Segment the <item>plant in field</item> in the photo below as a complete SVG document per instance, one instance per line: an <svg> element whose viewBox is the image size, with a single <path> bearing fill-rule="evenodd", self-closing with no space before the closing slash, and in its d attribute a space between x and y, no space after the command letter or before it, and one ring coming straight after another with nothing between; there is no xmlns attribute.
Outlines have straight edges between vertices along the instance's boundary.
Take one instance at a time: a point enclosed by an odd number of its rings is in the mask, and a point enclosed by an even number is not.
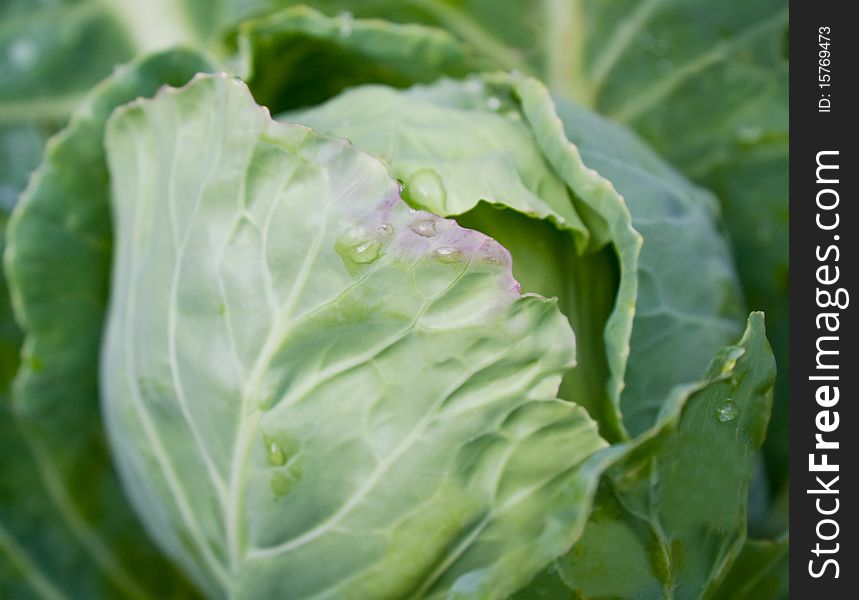
<svg viewBox="0 0 859 600"><path fill-rule="evenodd" d="M781 3L647 2L316 2L312 8L285 2L185 2L71 2L36 8L14 2L0 10L3 90L0 94L0 198L12 214L3 218L6 281L0 295L0 447L13 459L0 478L0 592L5 597L414 598L775 598L785 594L787 538L747 541L748 531L768 535L779 528L785 433L779 390L770 424L775 366L759 308L766 309L779 365L783 366L786 209L786 63L782 51L786 12Z"/></svg>

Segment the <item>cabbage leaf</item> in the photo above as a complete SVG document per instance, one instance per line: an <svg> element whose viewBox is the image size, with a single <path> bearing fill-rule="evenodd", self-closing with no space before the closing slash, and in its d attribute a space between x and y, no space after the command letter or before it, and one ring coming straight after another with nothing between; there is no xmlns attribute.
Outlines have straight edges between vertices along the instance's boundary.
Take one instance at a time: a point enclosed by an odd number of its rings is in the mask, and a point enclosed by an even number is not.
<svg viewBox="0 0 859 600"><path fill-rule="evenodd" d="M183 89L165 91L115 112L105 138L112 180L116 243L110 308L101 364L103 411L124 484L148 530L209 594L252 598L357 596L380 599L408 594L444 597L450 590L501 598L517 589L554 556L568 548L586 518L599 469L585 460L605 445L584 409L553 399L563 373L573 362L573 334L555 303L533 295L520 296L507 252L491 238L430 214L408 209L382 163L343 142L322 137L305 127L274 122L253 101L245 85L226 76L200 76Z"/></svg>

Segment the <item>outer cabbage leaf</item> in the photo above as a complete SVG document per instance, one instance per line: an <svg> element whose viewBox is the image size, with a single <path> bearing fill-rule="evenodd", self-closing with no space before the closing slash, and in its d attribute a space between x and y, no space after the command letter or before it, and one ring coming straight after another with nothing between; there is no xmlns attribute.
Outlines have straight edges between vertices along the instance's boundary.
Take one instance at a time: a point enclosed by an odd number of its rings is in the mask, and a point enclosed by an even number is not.
<svg viewBox="0 0 859 600"><path fill-rule="evenodd" d="M114 64L129 59L132 54L132 47L119 21L100 1L63 2L47 4L12 0L0 6L0 123L59 119L64 120L87 93L92 86L109 73Z"/></svg>
<svg viewBox="0 0 859 600"><path fill-rule="evenodd" d="M8 595L26 597L26 580L43 590L43 580L74 597L145 597L184 594L187 588L147 540L123 496L108 455L98 411L97 374L101 326L107 298L111 245L107 174L102 146L105 120L114 107L142 95L152 94L163 83L181 84L209 65L195 54L182 51L156 55L121 70L96 88L75 114L67 128L49 143L47 153L9 223L6 268L16 315L27 336L10 403L4 400L3 449L18 457L14 467L3 471L0 522L4 530L4 547L16 568L3 573L1 586ZM17 363L17 340L4 320L4 375Z"/></svg>
<svg viewBox="0 0 859 600"><path fill-rule="evenodd" d="M594 509L583 534L570 553L557 561L515 597L520 598L694 598L718 596L734 589L737 574L750 565L766 562L749 556L755 549L744 550L747 495L755 458L763 442L770 414L775 367L773 357L764 333L762 313L752 313L741 341L720 351L698 385L677 388L663 410L656 425L631 443L631 449L608 471L599 488Z"/></svg>
<svg viewBox="0 0 859 600"><path fill-rule="evenodd" d="M788 598L789 563L788 559L789 541L786 535L776 541L762 540L748 540L734 563L711 597L718 600L768 600Z"/></svg>
<svg viewBox="0 0 859 600"><path fill-rule="evenodd" d="M0 210L11 211L32 170L38 165L47 138L59 128L92 86L109 73L115 62L127 60L132 52L130 44L120 24L101 3L61 1L48 5L27 0L6 0L0 6Z"/></svg>
<svg viewBox="0 0 859 600"><path fill-rule="evenodd" d="M221 55L221 37L225 30L250 15L273 9L278 4L276 0L81 0L4 0L0 5L0 208L11 210L31 173L38 164L47 139L66 124L68 118L93 87L117 66L139 55L181 44Z"/></svg>
<svg viewBox="0 0 859 600"><path fill-rule="evenodd" d="M728 246L721 231L721 213L712 194L689 184L630 132L571 104L560 101L559 111L567 137L577 146L585 163L611 181L624 198L632 215L633 226L645 239L638 262L638 296L631 340L631 352L620 403L626 427L634 436L653 424L673 385L695 380L707 365L714 351L737 337L743 308L742 296Z"/></svg>
<svg viewBox="0 0 859 600"><path fill-rule="evenodd" d="M714 198L684 180L630 133L580 109L564 106L566 137L546 90L533 79L492 76L461 82L447 81L402 92L378 86L353 89L317 108L286 116L349 140L386 161L394 175L404 182L404 196L412 205L445 215L461 215L460 220L495 237L513 252L515 272L526 290L559 297L561 308L580 335L579 366L567 376L561 395L586 405L610 438L622 437L624 428L636 434L651 425L672 386L697 379L715 351L739 334L740 295L726 245L718 228ZM503 212L491 210L480 202L513 210ZM533 220L549 220L555 228ZM680 353L682 361L670 359Z"/></svg>
<svg viewBox="0 0 859 600"><path fill-rule="evenodd" d="M605 115L632 127L669 161L694 180L710 188L718 195L733 242L740 276L751 308L765 311L780 373L777 383L771 434L766 445L772 483L779 487L787 474L788 372L788 68L787 55L788 1L699 0L691 2L676 0L588 0L581 3L581 18L586 28L569 21L567 32L583 34L573 79L579 91L563 84L559 89Z"/></svg>
<svg viewBox="0 0 859 600"><path fill-rule="evenodd" d="M701 180L717 192L722 200L727 225L733 241L739 272L749 307L766 311L768 322L768 332L779 368L775 389L775 399L770 430L764 449L771 490L787 498L789 410L789 342L788 196L787 123L786 116L781 134L764 135L760 143L750 144L738 140L736 147L729 152L731 159L701 176ZM787 512L776 509L775 514L782 527L787 526ZM770 103L768 110L774 110L774 103Z"/></svg>
<svg viewBox="0 0 859 600"><path fill-rule="evenodd" d="M126 489L155 539L211 594L251 598L447 596L504 597L528 581L541 567L571 545L585 520L602 462L585 460L605 445L583 408L551 398L573 358L572 332L554 303L535 296L520 296L507 252L491 238L430 214L407 209L382 163L342 141L322 137L306 127L273 122L242 83L226 77L200 76L186 87L133 103L112 116L106 138L111 173L117 242L109 319L102 355L103 410Z"/></svg>
<svg viewBox="0 0 859 600"><path fill-rule="evenodd" d="M19 328L15 324L10 303L7 286L4 274L0 272L0 396L5 400L8 394L12 380L17 369L21 335ZM0 211L0 253L5 248L6 228L7 218L4 212Z"/></svg>
<svg viewBox="0 0 859 600"><path fill-rule="evenodd" d="M38 166L50 129L36 123L16 123L0 124L0 211L5 217L17 202L20 193L26 185L30 173Z"/></svg>
<svg viewBox="0 0 859 600"><path fill-rule="evenodd" d="M569 56L575 54L572 47L582 35L573 35L566 29L576 4L567 0L546 0L534 2L498 2L490 0L281 0L278 5L287 6L309 4L328 15L352 15L356 18L367 19L377 18L400 24L421 23L447 31L472 48L495 67L517 70L524 74L539 76L550 71L568 73Z"/></svg>
<svg viewBox="0 0 859 600"><path fill-rule="evenodd" d="M230 40L237 51L236 68L249 83L258 102L275 112L319 103L335 95L347 87L370 82L402 87L418 82L430 82L442 75L463 76L486 65L475 58L473 51L444 30L414 24L398 25L386 21L356 19L349 13L328 17L306 6L297 6L263 17L243 22Z"/></svg>
<svg viewBox="0 0 859 600"><path fill-rule="evenodd" d="M118 0L4 0L0 6L0 209L11 210L31 173L38 165L47 139L66 124L68 118L93 87L116 67L138 55L182 44L219 53L222 33L247 16L275 8L276 0Z"/></svg>

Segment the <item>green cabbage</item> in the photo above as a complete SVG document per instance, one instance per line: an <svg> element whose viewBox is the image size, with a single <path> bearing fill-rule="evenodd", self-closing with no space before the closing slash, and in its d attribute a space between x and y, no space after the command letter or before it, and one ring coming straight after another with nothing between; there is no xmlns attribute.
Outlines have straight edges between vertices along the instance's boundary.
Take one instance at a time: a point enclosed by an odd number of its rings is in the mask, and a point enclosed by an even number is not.
<svg viewBox="0 0 859 600"><path fill-rule="evenodd" d="M0 153L0 204L14 208L4 232L6 287L0 288L0 450L17 460L0 475L0 596L14 598L541 598L779 597L784 591L787 540L747 541L749 487L766 498L765 482L751 484L767 434L775 370L761 312L747 316L745 299L781 314L770 277L784 254L768 248L754 272L736 268L721 209L742 253L761 244L754 223L767 212L740 219L731 178L781 190L780 121L775 118L764 136L742 138L750 160L741 164L714 130L729 108L713 107L699 128L681 124L685 102L705 103L710 64L740 73L755 102L778 101L778 69L757 71L735 55L747 47L762 64L769 61L785 18L775 5L741 11L731 3L709 23L695 21L697 40L676 41L703 62L664 80L632 51L643 43L665 60L677 51L666 15L686 13L672 3L546 3L527 16L518 4L429 0L314 3L335 17L301 6L272 10L265 1L155 2L132 14L130 2L71 2L32 9L14 1L0 11L0 42L10 48L0 66ZM631 124L673 164L721 197L691 182L620 122ZM33 47L52 59L26 73L20 67ZM779 445L769 447L771 484L780 486ZM731 32L740 21L753 24L722 42L712 36L715 26ZM44 144L43 160L19 199L18 192ZM68 67L90 51L98 57L77 74Z"/></svg>

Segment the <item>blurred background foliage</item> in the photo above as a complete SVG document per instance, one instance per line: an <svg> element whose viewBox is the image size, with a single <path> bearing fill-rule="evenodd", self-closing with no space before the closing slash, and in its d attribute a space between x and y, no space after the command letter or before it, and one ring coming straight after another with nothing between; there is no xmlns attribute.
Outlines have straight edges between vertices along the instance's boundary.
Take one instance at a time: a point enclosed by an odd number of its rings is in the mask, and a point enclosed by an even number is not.
<svg viewBox="0 0 859 600"><path fill-rule="evenodd" d="M265 71L271 87L255 90L260 101L286 108L317 102L352 84L375 80L402 87L442 75L463 76L473 70L506 69L540 77L558 97L583 105L634 129L674 166L718 196L749 310L764 310L778 369L773 413L758 485L751 501L750 533L775 539L786 528L788 447L788 101L788 10L786 0L520 0L505 2L487 0L181 0L0 0L0 222L2 226L40 160L49 138L65 125L72 111L98 82L133 57L180 44L203 52L214 61L242 72ZM250 64L241 47L243 20L303 3L339 20L339 33L347 35L353 19L366 18L439 27L451 36L431 60L412 64L407 53L397 57L374 57L372 47L353 46L345 53L342 37L296 24L294 34L280 40L280 48L260 48ZM47 505L63 501L60 491L50 489L51 473L39 472L39 449L21 441L22 424L9 409L9 386L17 365L20 334L12 320L5 284L0 287L0 434L4 455L32 456L4 469L0 482L0 545L13 557L14 542L4 527L12 505L22 502L9 480L33 479L33 486L46 488L42 500L34 501L27 526L37 529L40 511L54 510ZM787 538L749 544L743 554L771 569L785 562ZM290 78L302 93L287 99L277 97L278 79ZM745 595L725 592L721 597L759 597L741 584L747 573L730 573ZM87 596L102 584L83 578L75 592ZM55 543L62 548L69 531L47 534L45 546ZM323 71L341 73L320 87L313 74ZM781 590L785 581L764 577L755 584ZM108 589L123 588L122 572L115 571ZM70 558L63 568L73 576L78 565ZM184 584L178 582L168 594L183 595ZM46 581L43 595L50 597L54 591ZM104 444L97 436L87 443ZM101 500L92 497L93 511Z"/></svg>

